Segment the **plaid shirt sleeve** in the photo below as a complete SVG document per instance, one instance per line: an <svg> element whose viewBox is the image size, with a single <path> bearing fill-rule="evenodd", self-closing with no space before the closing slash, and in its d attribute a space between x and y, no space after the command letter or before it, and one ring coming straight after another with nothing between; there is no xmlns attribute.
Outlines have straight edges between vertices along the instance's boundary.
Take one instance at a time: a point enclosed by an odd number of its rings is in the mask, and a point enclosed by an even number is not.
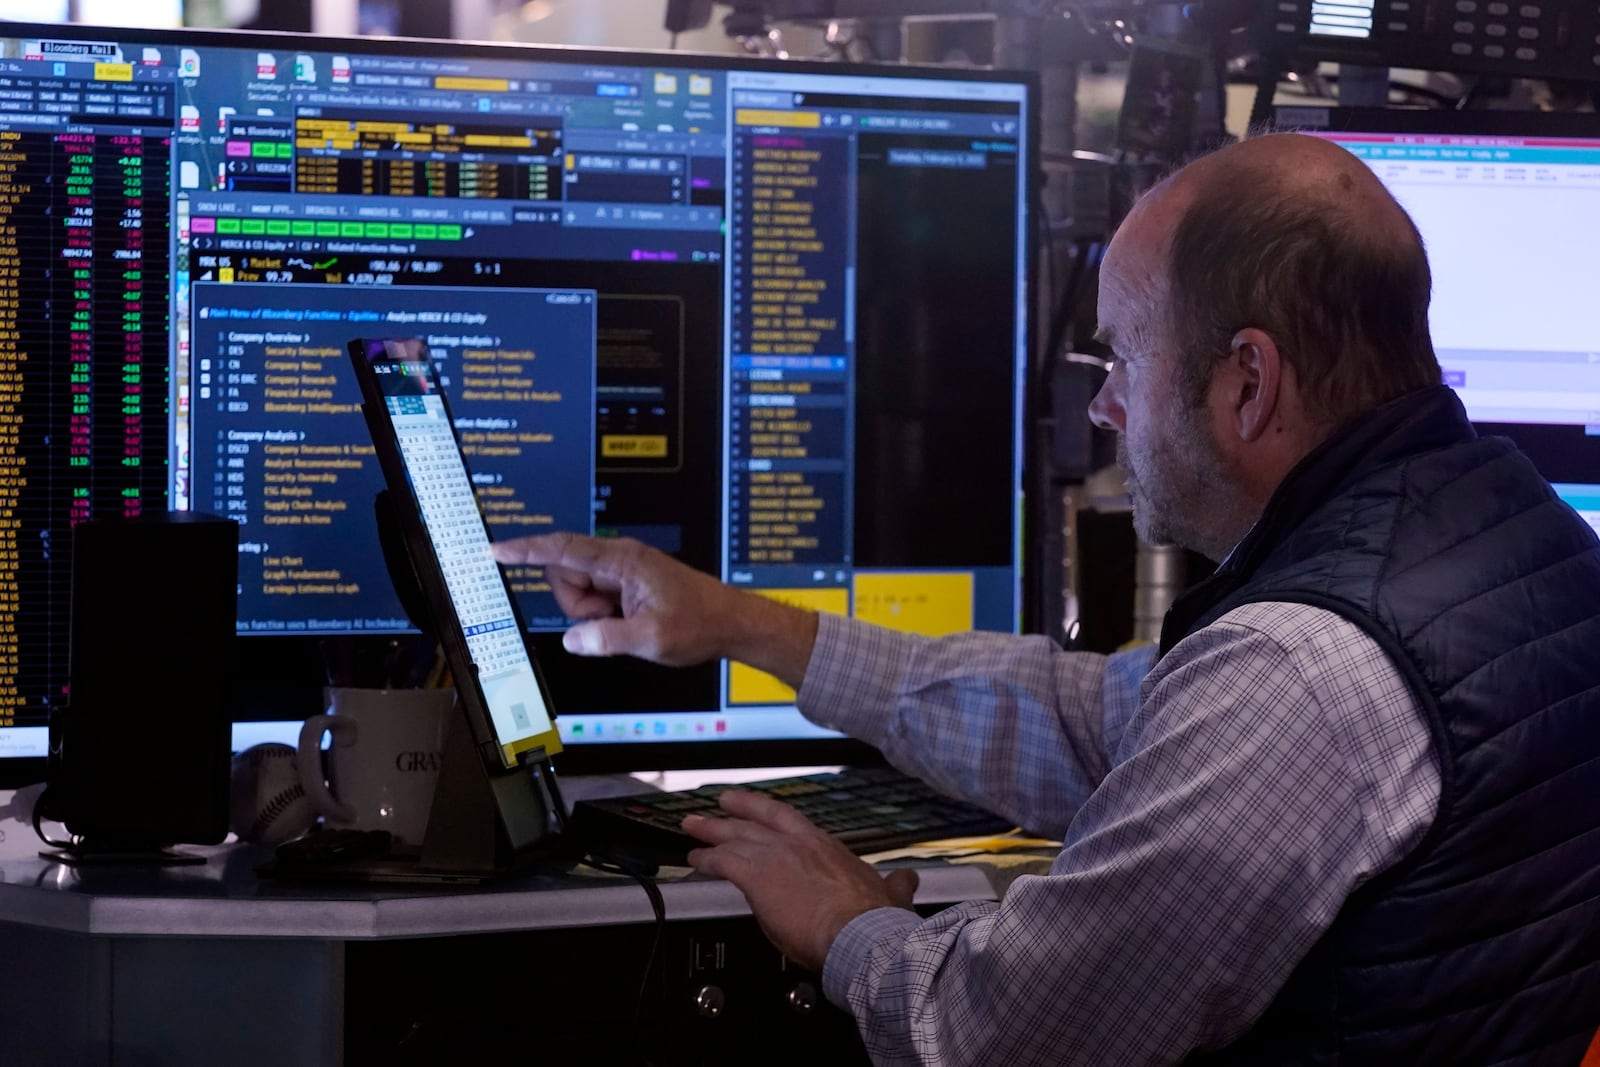
<svg viewBox="0 0 1600 1067"><path fill-rule="evenodd" d="M799 695L799 706L811 719L874 745L892 764L953 794L966 797L1033 830L1059 838L1111 766L1111 751L1138 699L1139 684L1154 660L1154 649L1146 647L1108 657L1090 653L1067 653L1046 637L970 632L932 640L822 613L815 647Z"/></svg>
<svg viewBox="0 0 1600 1067"><path fill-rule="evenodd" d="M1372 639L1335 614L1298 604L1255 604L1239 609L1182 642L1140 682L1138 656L1096 657L1062 652L1044 639L966 635L937 640L885 634L839 619L823 624L800 700L811 716L877 744L897 765L1008 813L1033 830L1062 825L1064 846L1048 875L1019 877L1001 902L961 904L924 920L908 912L882 908L856 918L834 942L823 981L828 997L853 1012L875 1064L1147 1064L1180 1062L1190 1051L1227 1044L1248 1029L1356 887L1403 857L1424 834L1436 812L1440 777L1426 720L1398 671Z"/></svg>

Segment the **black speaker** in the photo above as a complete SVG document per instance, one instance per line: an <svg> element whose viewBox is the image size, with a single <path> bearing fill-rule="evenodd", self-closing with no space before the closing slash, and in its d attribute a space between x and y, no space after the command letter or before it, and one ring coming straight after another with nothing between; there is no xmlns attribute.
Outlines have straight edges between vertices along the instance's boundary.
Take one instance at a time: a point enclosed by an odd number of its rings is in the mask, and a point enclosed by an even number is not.
<svg viewBox="0 0 1600 1067"><path fill-rule="evenodd" d="M68 706L51 713L45 815L64 824L83 853L150 850L177 843L218 843L227 835L231 737L229 688L236 626L239 528L235 521L197 513L172 512L80 523L73 530Z"/></svg>

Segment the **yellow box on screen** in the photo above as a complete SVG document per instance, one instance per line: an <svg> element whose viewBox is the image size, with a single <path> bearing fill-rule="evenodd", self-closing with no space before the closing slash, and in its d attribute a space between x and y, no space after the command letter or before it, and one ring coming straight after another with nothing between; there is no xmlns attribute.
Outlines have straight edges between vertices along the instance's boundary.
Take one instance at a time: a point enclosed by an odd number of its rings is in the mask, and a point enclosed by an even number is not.
<svg viewBox="0 0 1600 1067"><path fill-rule="evenodd" d="M821 111L798 111L767 109L740 108L735 111L735 121L737 125L777 126L799 128L820 128L822 124Z"/></svg>
<svg viewBox="0 0 1600 1067"><path fill-rule="evenodd" d="M436 76L434 88L455 90L505 92L509 90L509 83L508 79L477 77L447 76Z"/></svg>
<svg viewBox="0 0 1600 1067"><path fill-rule="evenodd" d="M778 704L792 704L796 696L795 691L771 675L737 663L731 663L729 679L729 703L734 704L763 705ZM849 614L849 596L847 590L841 588L757 589L760 594L799 607L842 615Z"/></svg>
<svg viewBox="0 0 1600 1067"><path fill-rule="evenodd" d="M666 435L622 435L609 434L601 436L601 453L604 458L637 457L661 458L667 455L668 447L668 439Z"/></svg>
<svg viewBox="0 0 1600 1067"><path fill-rule="evenodd" d="M854 576L854 618L897 630L935 637L972 629L974 614L974 581L971 572L857 572Z"/></svg>

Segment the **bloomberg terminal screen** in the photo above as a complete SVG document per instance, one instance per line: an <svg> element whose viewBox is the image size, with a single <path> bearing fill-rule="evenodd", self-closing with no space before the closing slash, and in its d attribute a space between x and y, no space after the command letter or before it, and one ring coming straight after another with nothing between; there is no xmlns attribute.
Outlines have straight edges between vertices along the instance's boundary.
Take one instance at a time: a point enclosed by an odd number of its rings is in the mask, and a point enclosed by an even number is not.
<svg viewBox="0 0 1600 1067"><path fill-rule="evenodd" d="M171 90L149 81L107 83L94 78L94 64L72 64L46 84L9 77L0 82L0 446L0 727L39 723L39 712L65 697L71 527L91 516L132 515L167 505L170 259L169 197L172 165Z"/></svg>
<svg viewBox="0 0 1600 1067"><path fill-rule="evenodd" d="M343 349L352 337L421 337L436 357L486 521L496 538L567 528L641 539L701 569L768 595L921 632L1017 628L1020 608L1021 377L1025 358L1027 85L995 76L916 77L869 70L666 57L287 38L9 27L0 39L0 526L0 755L43 755L45 712L64 700L71 526L86 519L153 509L205 510L240 522L240 630L247 691L272 695L289 640L322 647L410 629L378 549L372 499L381 485ZM717 665L681 671L560 656L561 618L541 572L525 567L510 576L548 673L564 739L578 743L826 736L794 713L792 694L766 676ZM320 709L262 699L235 744L284 736L283 724Z"/></svg>

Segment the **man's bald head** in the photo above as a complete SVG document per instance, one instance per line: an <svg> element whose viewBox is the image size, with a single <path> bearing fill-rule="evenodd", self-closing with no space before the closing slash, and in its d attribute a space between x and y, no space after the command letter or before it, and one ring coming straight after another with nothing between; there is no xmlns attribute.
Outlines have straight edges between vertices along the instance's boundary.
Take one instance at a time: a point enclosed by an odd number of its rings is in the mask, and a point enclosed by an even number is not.
<svg viewBox="0 0 1600 1067"><path fill-rule="evenodd" d="M1363 161L1336 144L1318 137L1288 132L1255 137L1206 155L1171 176L1163 185L1187 207L1202 201L1215 201L1241 192L1253 201L1279 204L1291 203L1324 216L1333 225L1339 226L1398 257L1422 256L1421 239L1404 210Z"/></svg>
<svg viewBox="0 0 1600 1067"><path fill-rule="evenodd" d="M1310 416L1332 425L1441 378L1427 328L1431 278L1420 236L1403 209L1359 159L1327 140L1300 134L1272 134L1243 141L1199 159L1168 178L1139 203L1119 235L1150 249L1165 269L1168 328L1179 357L1181 385L1196 403L1210 379L1213 362L1228 353L1230 340L1241 328L1256 327L1271 335L1298 377Z"/></svg>

